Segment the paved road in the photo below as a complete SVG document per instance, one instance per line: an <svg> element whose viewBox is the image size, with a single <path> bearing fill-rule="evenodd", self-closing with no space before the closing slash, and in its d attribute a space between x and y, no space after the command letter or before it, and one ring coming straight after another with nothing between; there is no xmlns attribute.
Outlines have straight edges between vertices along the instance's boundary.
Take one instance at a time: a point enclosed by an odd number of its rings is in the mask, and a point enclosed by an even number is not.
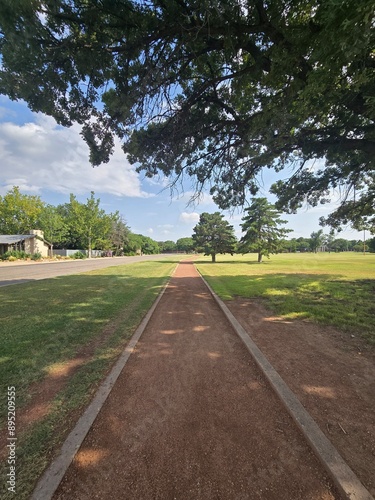
<svg viewBox="0 0 375 500"><path fill-rule="evenodd" d="M172 257L168 255L151 255L147 256L122 257L108 258L104 258L81 260L70 260L58 262L51 262L16 264L11 264L5 263L0 265L0 286L4 286L23 283L33 280L39 280L59 276L77 274L92 270L143 261L167 259Z"/></svg>

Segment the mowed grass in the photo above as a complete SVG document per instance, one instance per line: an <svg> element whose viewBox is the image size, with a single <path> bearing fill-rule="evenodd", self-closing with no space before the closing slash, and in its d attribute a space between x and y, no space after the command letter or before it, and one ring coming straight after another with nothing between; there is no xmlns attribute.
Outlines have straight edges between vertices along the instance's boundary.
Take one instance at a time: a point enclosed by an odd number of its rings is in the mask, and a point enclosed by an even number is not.
<svg viewBox="0 0 375 500"><path fill-rule="evenodd" d="M179 257L175 261L144 262L109 268L72 276L63 277L0 288L0 315L1 319L0 348L0 378L1 382L0 427L2 438L6 437L7 386L14 386L16 390L16 406L19 413L30 399L29 389L47 377L53 377L63 369L64 365L86 347L94 343L95 349L64 386L55 398L47 416L37 422L25 432L17 425L17 494L6 491L6 463L1 469L1 498L28 498L38 477L50 460L52 451L59 445L70 428L69 417L86 406L97 386L124 347L145 314L151 306L176 265Z"/></svg>
<svg viewBox="0 0 375 500"><path fill-rule="evenodd" d="M274 255L259 265L256 261L256 255L218 256L218 262L214 264L202 259L195 264L218 295L225 300L230 300L237 296L248 298L262 298L271 310L287 319L305 319L336 327L355 335L361 335L370 344L375 345L375 254L346 253L307 253Z"/></svg>

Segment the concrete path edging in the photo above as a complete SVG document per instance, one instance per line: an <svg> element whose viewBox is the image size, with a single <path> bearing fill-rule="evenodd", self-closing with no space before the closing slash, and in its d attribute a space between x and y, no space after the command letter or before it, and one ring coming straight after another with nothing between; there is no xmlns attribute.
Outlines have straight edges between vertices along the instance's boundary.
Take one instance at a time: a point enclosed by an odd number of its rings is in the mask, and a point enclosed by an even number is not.
<svg viewBox="0 0 375 500"><path fill-rule="evenodd" d="M86 409L65 441L58 456L44 472L38 482L29 500L51 500L53 496L86 436L110 393L115 383L133 351L137 343L145 329L153 313L161 299L177 267L176 266L160 293L134 333L126 347L113 367L109 374L99 387L94 398Z"/></svg>
<svg viewBox="0 0 375 500"><path fill-rule="evenodd" d="M278 396L284 406L303 434L338 489L345 499L352 500L374 500L374 498L370 493L363 485L355 474L341 456L297 398L260 350L251 338L249 333L241 325L223 302L213 290L197 269L198 272L213 297L242 341Z"/></svg>

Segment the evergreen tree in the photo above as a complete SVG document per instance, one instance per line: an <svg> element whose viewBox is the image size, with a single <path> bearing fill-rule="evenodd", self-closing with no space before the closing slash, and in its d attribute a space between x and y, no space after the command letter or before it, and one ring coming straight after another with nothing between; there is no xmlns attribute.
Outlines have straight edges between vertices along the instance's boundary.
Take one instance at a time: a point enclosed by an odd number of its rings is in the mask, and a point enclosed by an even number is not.
<svg viewBox="0 0 375 500"><path fill-rule="evenodd" d="M223 215L218 212L211 214L205 212L201 214L199 222L193 229L194 232L192 237L196 246L196 250L199 252L204 252L205 255L211 255L212 262L216 262L216 254L221 254L230 253L232 256L235 250L236 240L233 227L228 222L224 220Z"/></svg>
<svg viewBox="0 0 375 500"><path fill-rule="evenodd" d="M117 214L116 214L112 222L112 228L109 235L109 239L111 243L115 250L115 255L119 255L122 253L124 246L128 240L130 234L130 230L123 218Z"/></svg>
<svg viewBox="0 0 375 500"><path fill-rule="evenodd" d="M367 241L369 250L370 252L375 253L375 237L372 238Z"/></svg>
<svg viewBox="0 0 375 500"><path fill-rule="evenodd" d="M246 209L247 214L243 219L242 229L245 234L240 241L239 251L243 253L254 251L258 253L258 263L262 262L263 255L269 257L269 254L277 253L281 250L284 238L291 230L279 227L288 221L280 220L280 214L273 205L268 202L266 198L253 198L251 206Z"/></svg>

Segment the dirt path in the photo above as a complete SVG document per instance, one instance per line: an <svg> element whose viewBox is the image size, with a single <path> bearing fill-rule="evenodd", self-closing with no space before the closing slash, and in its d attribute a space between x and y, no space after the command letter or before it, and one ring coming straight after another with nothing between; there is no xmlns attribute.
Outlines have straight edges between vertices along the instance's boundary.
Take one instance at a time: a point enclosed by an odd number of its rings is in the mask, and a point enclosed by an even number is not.
<svg viewBox="0 0 375 500"><path fill-rule="evenodd" d="M322 468L287 414L255 366L249 354L214 301L191 263L182 263L178 268L138 344L55 495L54 499L72 499L181 500L310 499L321 500L339 498Z"/></svg>

